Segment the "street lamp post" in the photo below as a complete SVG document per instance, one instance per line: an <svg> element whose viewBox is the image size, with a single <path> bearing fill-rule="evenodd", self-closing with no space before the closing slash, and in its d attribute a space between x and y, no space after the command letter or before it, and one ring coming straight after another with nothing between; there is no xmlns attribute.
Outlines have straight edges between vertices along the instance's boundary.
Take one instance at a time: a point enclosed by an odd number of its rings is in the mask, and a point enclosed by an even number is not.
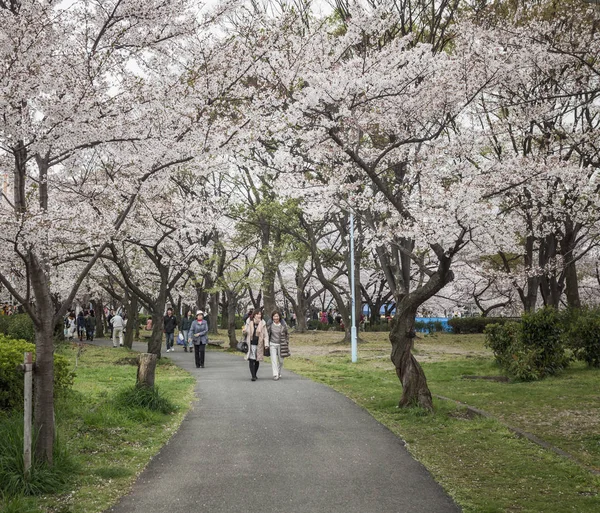
<svg viewBox="0 0 600 513"><path fill-rule="evenodd" d="M351 284L351 346L352 362L357 363L357 341L356 318L356 311L355 304L356 306L355 289L355 273L354 250L354 215L352 211L350 213L350 262Z"/></svg>

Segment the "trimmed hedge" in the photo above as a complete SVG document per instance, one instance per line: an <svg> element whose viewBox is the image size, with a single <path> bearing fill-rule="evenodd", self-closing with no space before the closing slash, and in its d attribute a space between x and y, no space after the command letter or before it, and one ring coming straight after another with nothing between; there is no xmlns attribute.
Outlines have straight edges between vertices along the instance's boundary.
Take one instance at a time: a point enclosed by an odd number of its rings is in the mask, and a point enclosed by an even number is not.
<svg viewBox="0 0 600 513"><path fill-rule="evenodd" d="M567 346L572 349L574 358L586 362L589 367L600 368L600 308L590 309L585 308L568 310L563 313L563 338Z"/></svg>
<svg viewBox="0 0 600 513"><path fill-rule="evenodd" d="M23 363L23 356L24 352L33 352L35 361L35 345L25 340L19 340L10 338L0 335L0 409L11 409L19 407L23 404L23 388L24 384L23 373L18 366ZM55 390L59 391L67 389L72 386L75 375L68 360L63 356L54 354L54 382Z"/></svg>
<svg viewBox="0 0 600 513"><path fill-rule="evenodd" d="M497 317L462 317L464 318L455 317L448 320L448 323L452 330L452 333L457 334L473 334L484 333L486 326L492 324L503 325L507 322L513 322L521 320L517 318Z"/></svg>
<svg viewBox="0 0 600 513"><path fill-rule="evenodd" d="M15 339L24 340L33 343L35 340L35 332L34 325L30 317L26 314L18 314L9 316L3 315L0 316L0 334Z"/></svg>
<svg viewBox="0 0 600 513"><path fill-rule="evenodd" d="M523 314L520 323L510 322L503 324L491 324L486 327L486 345L491 348L498 363L510 377L523 381L531 381L557 374L568 366L570 361L562 335L563 328L561 315L554 308L543 308L532 314Z"/></svg>

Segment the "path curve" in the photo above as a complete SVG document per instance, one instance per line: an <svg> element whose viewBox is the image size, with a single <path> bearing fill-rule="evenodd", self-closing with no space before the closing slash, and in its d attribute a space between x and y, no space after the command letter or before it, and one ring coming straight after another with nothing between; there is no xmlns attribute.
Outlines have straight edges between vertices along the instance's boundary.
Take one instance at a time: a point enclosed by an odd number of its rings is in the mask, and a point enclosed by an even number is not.
<svg viewBox="0 0 600 513"><path fill-rule="evenodd" d="M452 513L460 511L423 466L412 458L398 438L361 408L332 389L284 370L282 380L272 381L270 364L261 363L258 382L251 382L248 367L242 356L207 350L205 368L195 369L192 355L178 349L165 355L197 377L196 393L198 400L172 438L151 461L135 483L131 492L108 511L115 513L391 513ZM135 349L145 350L145 345L135 344Z"/></svg>

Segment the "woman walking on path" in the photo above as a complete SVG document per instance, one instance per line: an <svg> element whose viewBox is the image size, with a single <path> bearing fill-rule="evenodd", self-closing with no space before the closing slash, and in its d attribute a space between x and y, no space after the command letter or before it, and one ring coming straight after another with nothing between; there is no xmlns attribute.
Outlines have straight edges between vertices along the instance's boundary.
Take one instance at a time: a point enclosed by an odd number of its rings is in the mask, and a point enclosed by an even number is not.
<svg viewBox="0 0 600 513"><path fill-rule="evenodd" d="M189 336L188 343L192 342L194 346L195 360L196 368L204 368L205 358L205 349L208 342L208 325L204 319L202 311L197 311L196 318L192 323L189 332Z"/></svg>
<svg viewBox="0 0 600 513"><path fill-rule="evenodd" d="M262 317L260 310L256 310L251 321L241 329L245 335L248 346L248 352L244 359L249 361L249 366L251 374L251 381L257 381L257 372L259 367L259 363L264 360L264 349L269 347L269 338L266 324Z"/></svg>
<svg viewBox="0 0 600 513"><path fill-rule="evenodd" d="M79 340L82 341L83 337L86 332L86 323L84 311L80 311L77 317L77 329Z"/></svg>
<svg viewBox="0 0 600 513"><path fill-rule="evenodd" d="M188 342L189 336L189 331L194 320L191 310L188 310L186 316L182 317L179 328L180 332L183 336L184 344L184 349L187 353L189 346L189 352L193 352L193 344L190 342Z"/></svg>
<svg viewBox="0 0 600 513"><path fill-rule="evenodd" d="M281 377L281 372L283 365L283 358L290 356L289 349L289 335L287 325L281 318L280 314L276 309L271 316L272 321L268 328L268 335L273 375L273 380L279 380Z"/></svg>

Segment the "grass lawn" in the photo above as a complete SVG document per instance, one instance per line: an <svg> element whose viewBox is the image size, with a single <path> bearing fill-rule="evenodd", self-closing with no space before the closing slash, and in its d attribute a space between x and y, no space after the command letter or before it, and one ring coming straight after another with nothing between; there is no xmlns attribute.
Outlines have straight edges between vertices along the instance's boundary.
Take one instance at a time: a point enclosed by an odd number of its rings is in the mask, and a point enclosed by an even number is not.
<svg viewBox="0 0 600 513"><path fill-rule="evenodd" d="M115 503L118 498L126 493L138 475L179 426L192 401L195 381L192 376L164 359L159 362L156 373L156 382L161 395L176 406L176 410L168 415L140 407L135 408L120 406L115 399L118 391L135 384L137 366L133 365L136 354L123 348L117 350L94 346L85 346L85 350L79 359L73 390L66 396L57 400L56 414L59 438L63 446L72 456L75 470L66 493L37 498L34 502L39 511L46 513L90 513L103 511ZM74 366L76 349L62 348L60 352L70 358Z"/></svg>
<svg viewBox="0 0 600 513"><path fill-rule="evenodd" d="M409 449L467 512L479 513L506 512L575 512L580 513L600 511L600 478L575 464L514 435L499 422L471 415L463 408L446 401L434 400L435 414L415 409L401 410L396 407L402 390L389 358L389 344L386 333L360 333L366 340L359 345L359 363L351 364L350 348L340 344L341 333L313 332L304 335L293 334L289 343L293 357L285 361L286 368L332 387L354 400L405 441ZM415 354L422 363L432 392L461 401L487 411L508 424L533 433L576 457L581 462L600 471L600 369L589 369L577 363L560 376L533 383L508 383L463 379L465 375L491 376L500 374L490 353L483 345L483 335L443 335L423 336L416 341Z"/></svg>

